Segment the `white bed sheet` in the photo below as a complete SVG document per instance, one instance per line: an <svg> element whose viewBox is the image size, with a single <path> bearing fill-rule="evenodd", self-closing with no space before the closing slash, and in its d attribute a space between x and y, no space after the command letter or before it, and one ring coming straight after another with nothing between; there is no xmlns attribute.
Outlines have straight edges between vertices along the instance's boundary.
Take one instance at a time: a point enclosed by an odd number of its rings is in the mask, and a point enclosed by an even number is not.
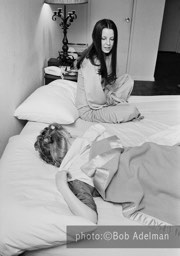
<svg viewBox="0 0 180 256"><path fill-rule="evenodd" d="M180 95L174 96L131 96L129 101L137 106L144 117L144 119L140 121L130 122L118 124L110 124L106 123L102 124L113 134L116 134L121 139L123 146L133 146L138 145L144 142L151 136L156 134L161 131L165 131L167 128L175 126L180 125ZM68 125L63 125L73 136L77 137L82 135L93 123L85 121L79 118L75 123ZM21 133L24 134L31 134L35 136L48 124L32 122L28 122L24 128Z"/></svg>
<svg viewBox="0 0 180 256"><path fill-rule="evenodd" d="M120 124L103 124L108 130L120 138L124 146L133 146L141 144L146 141L150 140L151 136L155 138L158 133L166 133L167 129L180 124L180 96L132 96L129 102L136 104L140 111L144 117L142 121L131 122ZM119 255L125 256L138 255L153 255L157 256L166 255L174 255L172 256L180 255L180 249L67 249L65 245L57 247L29 252L25 253L26 256L61 256L59 255L68 256L85 255L87 256L92 255L96 256L101 254L114 256ZM99 217L99 225L137 225L139 224L124 217L123 218L121 206L105 202L100 198L96 198ZM79 119L74 124L63 126L75 137L81 136L87 128L93 124ZM21 132L22 135L30 135L34 141L39 132L48 124L43 123L28 122Z"/></svg>
<svg viewBox="0 0 180 256"><path fill-rule="evenodd" d="M120 124L103 124L108 130L120 138L124 146L131 146L138 145L146 141L155 139L155 142L158 138L158 134L161 134L161 141L163 141L163 135L166 136L166 143L169 135L168 129L174 129L177 133L180 122L180 96L131 96L130 102L135 104L139 109L143 116L144 114L144 119L139 122L132 122ZM61 255L65 256L88 255L110 255L114 256L119 255L127 256L136 255L153 255L157 256L166 255L174 255L172 256L180 255L180 249L96 249L67 249L65 244L64 246L34 252L30 252L25 255L30 256L57 256ZM122 214L121 206L105 202L100 198L96 198L96 203L98 208L99 218L99 225L137 225L136 222L126 219ZM94 123L84 121L79 119L73 124L64 126L73 136L77 137L82 135L87 128ZM28 122L24 129L22 130L22 134L32 134L35 136L47 125L42 123L38 123ZM169 137L173 142L175 137Z"/></svg>
<svg viewBox="0 0 180 256"><path fill-rule="evenodd" d="M121 139L123 145L126 146L133 146L138 145L146 141L150 136L154 135L159 132L165 130L170 126L166 124L160 123L156 121L150 120L145 118L144 120L119 124L110 124L104 123L102 124L110 133L115 134ZM84 132L91 126L95 123L91 122L88 122L83 120L79 118L80 119L77 119L75 123L70 125L63 125L64 128L69 132L70 132L73 137L81 137ZM48 124L44 123L31 122L29 121L26 125L21 132L21 134L26 135L24 134L32 135L34 139L44 127L48 126Z"/></svg>
<svg viewBox="0 0 180 256"><path fill-rule="evenodd" d="M129 100L130 103L134 103L138 108L143 115L148 119L149 119L163 123L171 126L175 125L180 124L180 95L166 95L162 96L131 96Z"/></svg>

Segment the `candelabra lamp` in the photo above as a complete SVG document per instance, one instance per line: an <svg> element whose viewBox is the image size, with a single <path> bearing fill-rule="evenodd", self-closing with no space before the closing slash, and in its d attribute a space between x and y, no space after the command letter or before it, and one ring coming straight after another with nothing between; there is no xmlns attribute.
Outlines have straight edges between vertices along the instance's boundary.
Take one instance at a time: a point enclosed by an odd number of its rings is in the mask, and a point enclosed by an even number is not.
<svg viewBox="0 0 180 256"><path fill-rule="evenodd" d="M88 3L88 0L45 0L45 3L50 4L59 4L63 5L63 8L58 8L56 12L55 10L52 18L55 21L58 17L60 20L60 24L59 24L63 31L63 37L62 44L63 42L62 51L59 51L59 55L58 59L59 61L59 65L64 66L70 66L73 64L74 60L73 56L68 54L68 44L67 31L71 24L76 18L77 20L77 15L75 11L76 10L73 10L67 13L66 5L72 5L83 4Z"/></svg>

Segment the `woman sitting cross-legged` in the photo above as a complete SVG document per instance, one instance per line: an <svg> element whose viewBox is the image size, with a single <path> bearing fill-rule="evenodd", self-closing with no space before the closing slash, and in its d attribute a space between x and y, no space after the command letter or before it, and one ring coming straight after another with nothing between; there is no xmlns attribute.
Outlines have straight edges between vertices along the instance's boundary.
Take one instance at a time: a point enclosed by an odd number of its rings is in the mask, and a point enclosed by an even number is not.
<svg viewBox="0 0 180 256"><path fill-rule="evenodd" d="M84 52L77 62L78 74L78 83L76 101L76 105L78 109L80 117L86 121L112 123L119 123L134 120L139 120L143 118L136 107L128 103L128 99L132 91L134 83L133 79L128 74L120 75L117 66L117 47L118 33L116 25L112 20L106 19L102 19L95 24L92 35L93 42Z"/></svg>

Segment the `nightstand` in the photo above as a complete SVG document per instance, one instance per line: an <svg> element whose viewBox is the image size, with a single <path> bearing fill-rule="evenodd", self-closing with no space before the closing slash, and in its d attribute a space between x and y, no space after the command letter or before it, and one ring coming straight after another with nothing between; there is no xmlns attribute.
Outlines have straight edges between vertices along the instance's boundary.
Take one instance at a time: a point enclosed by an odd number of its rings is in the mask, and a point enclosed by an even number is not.
<svg viewBox="0 0 180 256"><path fill-rule="evenodd" d="M45 81L45 85L46 85L55 80L60 79L62 78L60 76L56 76L48 74L45 74L44 77ZM72 75L74 76L66 74L65 76L64 74L64 79L66 80L70 80L76 82L77 82L77 75Z"/></svg>
<svg viewBox="0 0 180 256"><path fill-rule="evenodd" d="M46 74L45 72L44 77L45 81L45 85L46 85L53 81L57 79L62 79L60 78L62 77L53 75L49 74ZM78 73L77 73L74 75L71 74L70 76L70 73L72 73L70 69L69 73L69 75L67 71L67 74L64 75L64 79L66 80L70 80L76 82L77 82L77 77ZM59 66L59 63L57 59L53 58L51 58L50 60L49 58L48 65L49 66Z"/></svg>

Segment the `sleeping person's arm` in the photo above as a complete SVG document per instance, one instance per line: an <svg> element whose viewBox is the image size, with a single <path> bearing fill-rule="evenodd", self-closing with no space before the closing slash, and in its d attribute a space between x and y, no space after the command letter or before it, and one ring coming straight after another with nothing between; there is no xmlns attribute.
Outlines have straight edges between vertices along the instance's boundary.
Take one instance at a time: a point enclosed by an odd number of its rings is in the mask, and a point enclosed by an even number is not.
<svg viewBox="0 0 180 256"><path fill-rule="evenodd" d="M63 171L57 172L56 177L56 184L59 191L61 193L73 214L77 216L80 216L85 218L96 224L97 222L97 212L88 206L83 202L73 193L69 187L67 180L67 172L62 170Z"/></svg>

